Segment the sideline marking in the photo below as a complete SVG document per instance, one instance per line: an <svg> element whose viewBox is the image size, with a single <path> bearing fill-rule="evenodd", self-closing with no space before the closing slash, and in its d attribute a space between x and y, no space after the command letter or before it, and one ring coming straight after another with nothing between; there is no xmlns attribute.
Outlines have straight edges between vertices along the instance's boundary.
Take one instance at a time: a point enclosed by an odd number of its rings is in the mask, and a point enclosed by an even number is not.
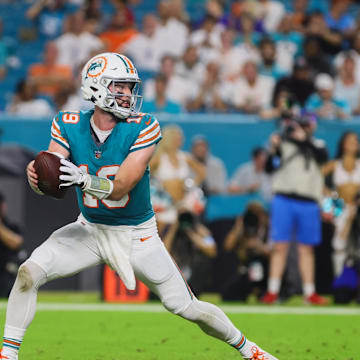
<svg viewBox="0 0 360 360"><path fill-rule="evenodd" d="M317 307L293 307L271 306L248 306L224 305L219 307L226 313L241 314L274 314L297 315L342 315L351 316L355 315L360 316L360 308L332 307L327 307L323 308ZM109 312L113 311L126 312L152 312L156 313L167 312L161 304L107 304L109 303L91 304L63 303L37 303L37 311L98 311ZM0 310L6 309L6 302L0 302Z"/></svg>

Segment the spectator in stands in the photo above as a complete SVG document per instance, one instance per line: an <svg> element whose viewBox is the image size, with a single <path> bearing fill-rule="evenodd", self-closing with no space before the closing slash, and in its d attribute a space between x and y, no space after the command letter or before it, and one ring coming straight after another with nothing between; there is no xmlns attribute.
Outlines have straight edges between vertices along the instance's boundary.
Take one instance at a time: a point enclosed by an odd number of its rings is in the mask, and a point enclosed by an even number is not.
<svg viewBox="0 0 360 360"><path fill-rule="evenodd" d="M8 297L10 291L15 280L19 264L18 254L23 242L23 237L21 236L19 228L8 221L6 217L6 204L4 196L0 192L0 298Z"/></svg>
<svg viewBox="0 0 360 360"><path fill-rule="evenodd" d="M221 294L224 301L246 301L250 294L254 294L259 299L263 296L266 291L267 278L268 274L268 260L270 253L270 249L267 243L268 228L269 224L268 217L262 205L256 202L252 202L248 204L243 216L236 217L234 225L226 237L224 244L225 251L234 253L238 261L237 271L225 283Z"/></svg>
<svg viewBox="0 0 360 360"><path fill-rule="evenodd" d="M295 62L293 72L290 76L280 79L276 84L273 95L273 104L275 104L275 99L279 99L278 95L280 91L285 90L294 97L294 101L302 107L304 106L306 101L311 94L315 91L315 88L311 76L310 69L308 64L304 58L298 58Z"/></svg>
<svg viewBox="0 0 360 360"><path fill-rule="evenodd" d="M304 296L307 302L320 305L326 304L326 300L315 293L314 266L314 247L321 242L321 217L319 204L323 196L323 178L321 172L321 167L327 160L327 151L324 143L312 137L316 127L316 117L307 115L296 120L287 121L282 134L272 134L270 141L270 153L266 165L266 172L273 173L272 180L272 188L274 195L271 207L271 238L274 243L274 247L270 259L270 272L268 284L268 291L263 299L264 303L272 304L277 301L290 242L295 234L298 244L299 268L302 279Z"/></svg>
<svg viewBox="0 0 360 360"><path fill-rule="evenodd" d="M102 24L103 15L101 11L101 0L86 0L83 9L85 14L85 18L88 20L93 20L97 22L98 24Z"/></svg>
<svg viewBox="0 0 360 360"><path fill-rule="evenodd" d="M129 42L124 47L124 53L128 55L137 66L138 69L149 71L158 71L160 66L160 62L162 54L162 40L158 31L159 25L158 18L152 14L148 14L143 17L142 31L131 38Z"/></svg>
<svg viewBox="0 0 360 360"><path fill-rule="evenodd" d="M63 25L66 15L72 12L76 9L76 6L71 5L70 3L64 0L36 0L28 10L27 9L26 16L27 18L37 23L39 34L51 39L58 37L62 32Z"/></svg>
<svg viewBox="0 0 360 360"><path fill-rule="evenodd" d="M325 21L328 27L329 28L334 31L340 33L344 36L352 35L355 28L355 21L351 14L348 13L348 9L351 2L350 0L331 0L331 6L329 12L325 16Z"/></svg>
<svg viewBox="0 0 360 360"><path fill-rule="evenodd" d="M359 32L357 33L356 33L353 39L351 49L342 51L335 57L334 62L337 71L339 71L339 69L343 64L346 57L351 56L353 59L355 63L355 70L354 68L355 74L356 82L360 84L360 32Z"/></svg>
<svg viewBox="0 0 360 360"><path fill-rule="evenodd" d="M194 31L190 35L190 44L197 47L199 50L199 55L202 62L206 62L213 58L212 57L214 53L214 49L221 47L221 34L224 29L223 25L219 24L216 16L210 14L206 14L200 28Z"/></svg>
<svg viewBox="0 0 360 360"><path fill-rule="evenodd" d="M327 25L323 14L319 12L315 12L309 16L309 20L306 26L306 36L317 40L322 53L329 55L333 55L340 51L341 49L343 38L341 33L337 31L330 29Z"/></svg>
<svg viewBox="0 0 360 360"><path fill-rule="evenodd" d="M334 219L336 228L332 243L334 251L333 259L335 276L341 275L346 257L346 250L348 243L349 230L352 218L356 213L357 197L360 190L360 149L358 136L355 132L347 131L341 137L338 143L336 158L325 165L323 169L324 176L331 175L332 179L331 182L339 197L343 199L345 203L345 207L340 215Z"/></svg>
<svg viewBox="0 0 360 360"><path fill-rule="evenodd" d="M197 135L192 138L191 144L191 152L194 158L201 163L205 165L206 169L206 175L203 187L203 189L206 195L220 194L226 192L227 174L226 168L224 162L219 158L211 154L208 141L204 135Z"/></svg>
<svg viewBox="0 0 360 360"><path fill-rule="evenodd" d="M159 73L155 78L155 99L151 100L144 101L142 107L142 111L149 113L159 113L166 112L164 113L179 114L182 110L180 105L168 99L166 89L167 89L168 79L164 74Z"/></svg>
<svg viewBox="0 0 360 360"><path fill-rule="evenodd" d="M267 155L265 149L259 147L252 149L252 161L241 165L237 168L229 183L228 188L229 193L236 194L249 194L259 192L265 200L269 200L271 197L271 188L270 180L269 176L265 172L265 166Z"/></svg>
<svg viewBox="0 0 360 360"><path fill-rule="evenodd" d="M247 61L252 61L256 62L259 60L259 56L257 48L252 44L246 43L246 42L238 46L234 46L235 34L233 30L226 29L222 32L221 37L221 47L217 49L215 55L212 60L217 62L220 66L221 74L221 79L225 81L234 81L239 75L240 70L243 64Z"/></svg>
<svg viewBox="0 0 360 360"><path fill-rule="evenodd" d="M333 70L331 65L323 51L321 45L321 41L318 37L311 36L304 39L304 57L310 69L311 74L311 78L315 78L316 75L320 73L325 73L332 74Z"/></svg>
<svg viewBox="0 0 360 360"><path fill-rule="evenodd" d="M96 36L86 31L85 30L85 15L83 11L76 11L78 12L68 15L65 21L65 33L55 40L58 50L57 64L71 67L73 71L75 70L95 53L100 53L104 46L101 40Z"/></svg>
<svg viewBox="0 0 360 360"><path fill-rule="evenodd" d="M60 89L69 85L73 81L71 68L69 66L59 65L57 63L58 55L58 51L57 46L55 42L48 42L45 46L44 55L44 59L43 63L39 63L31 65L29 69L29 80L37 86L37 90L38 94L50 96L54 96Z"/></svg>
<svg viewBox="0 0 360 360"><path fill-rule="evenodd" d="M277 55L276 59L281 69L289 73L293 70L294 59L302 53L303 39L303 34L302 34L294 29L293 18L292 14L286 14L283 18L278 28L277 32L272 33L270 37L273 39L276 45L276 49Z"/></svg>
<svg viewBox="0 0 360 360"><path fill-rule="evenodd" d="M36 98L36 85L28 80L21 80L17 85L16 90L11 103L7 107L6 111L11 114L24 117L42 117L48 119L54 115L54 111L47 101L43 99Z"/></svg>
<svg viewBox="0 0 360 360"><path fill-rule="evenodd" d="M206 67L206 73L204 79L198 88L198 91L194 98L188 102L187 107L189 111L218 112L227 112L227 105L226 103L228 100L230 88L228 84L220 81L220 76L219 65L213 62L209 62Z"/></svg>
<svg viewBox="0 0 360 360"><path fill-rule="evenodd" d="M256 60L259 60L258 46L263 35L260 31L257 31L256 25L256 21L253 15L249 12L242 12L241 17L241 32L237 33L235 40L235 44L239 47L239 49L250 57Z"/></svg>
<svg viewBox="0 0 360 360"><path fill-rule="evenodd" d="M317 74L315 81L315 85L317 92L309 97L305 105L306 111L315 113L319 118L327 120L332 120L336 119L341 120L345 120L350 119L351 111L350 105L346 99L338 97L334 95L335 84L333 79L330 75L323 73L325 74Z"/></svg>
<svg viewBox="0 0 360 360"><path fill-rule="evenodd" d="M360 115L360 84L356 81L355 74L355 62L352 56L349 54L344 60L343 64L338 70L338 74L335 80L335 85L334 96L337 98L343 98L347 100L349 104L353 115Z"/></svg>
<svg viewBox="0 0 360 360"><path fill-rule="evenodd" d="M190 80L199 84L204 80L205 74L205 67L203 63L199 61L198 51L197 47L193 45L189 45L185 51L180 61L176 65L175 70L176 74L188 80Z"/></svg>
<svg viewBox="0 0 360 360"><path fill-rule="evenodd" d="M263 32L263 27L260 19L255 17L259 14L256 10L260 8L254 2L250 1L244 1L235 0L231 5L230 11L226 13L221 20L221 23L227 28L232 30L236 32L242 32L244 29L244 21L249 20L254 21L254 25L251 26L254 31ZM246 18L244 18L243 15L249 16Z"/></svg>
<svg viewBox="0 0 360 360"><path fill-rule="evenodd" d="M121 53L127 44L131 39L137 35L137 31L134 27L133 22L127 17L125 12L121 11L117 11L112 17L108 28L104 32L100 34L100 38L105 45L107 51L112 52L117 52Z"/></svg>
<svg viewBox="0 0 360 360"><path fill-rule="evenodd" d="M161 67L159 72L164 75L167 79L167 89L166 87L167 98L172 101L179 104L185 109L187 104L191 99L193 99L197 92L197 84L190 80L185 79L179 76L175 73L175 69L176 59L171 55L164 55L161 61ZM144 101L151 101L155 99L155 83L154 79L150 79L145 82L144 87Z"/></svg>
<svg viewBox="0 0 360 360"><path fill-rule="evenodd" d="M259 11L260 18L262 19L262 23L265 31L269 33L276 31L286 11L284 5L280 1L266 0L259 0L258 3L260 8Z"/></svg>
<svg viewBox="0 0 360 360"><path fill-rule="evenodd" d="M260 46L261 62L259 68L259 74L271 77L275 82L286 75L286 72L282 69L280 67L277 61L276 50L275 43L269 38L263 38L260 43L259 48Z"/></svg>
<svg viewBox="0 0 360 360"><path fill-rule="evenodd" d="M304 27L306 19L307 21L307 16L308 0L294 0L292 3L292 9L291 13L286 15L290 15L291 22L294 30L298 32L303 33L304 31Z"/></svg>
<svg viewBox="0 0 360 360"><path fill-rule="evenodd" d="M262 110L270 107L273 93L274 81L270 78L258 74L258 69L256 63L252 61L248 61L243 65L242 76L233 84L233 92L231 101L233 106L244 113L249 114L257 114Z"/></svg>
<svg viewBox="0 0 360 360"><path fill-rule="evenodd" d="M177 8L177 5L170 1L166 0L161 0L158 4L157 10L160 21L159 31L163 47L162 55L168 53L169 53L176 57L180 57L184 52L187 44L189 32L188 29L184 23L174 16Z"/></svg>

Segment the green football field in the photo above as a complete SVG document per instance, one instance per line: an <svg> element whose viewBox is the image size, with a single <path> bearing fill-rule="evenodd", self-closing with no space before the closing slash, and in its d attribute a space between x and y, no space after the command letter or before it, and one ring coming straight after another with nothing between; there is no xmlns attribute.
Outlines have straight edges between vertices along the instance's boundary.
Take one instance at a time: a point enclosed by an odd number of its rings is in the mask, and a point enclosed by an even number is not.
<svg viewBox="0 0 360 360"><path fill-rule="evenodd" d="M143 305L110 305L92 302L82 302L52 303L40 301L37 314L25 337L20 354L20 360L178 360L203 360L242 359L235 350L219 341L204 335L197 326L166 312L157 304ZM282 360L360 360L360 309L355 307L345 308L334 308L274 307L268 308L252 306L239 306L233 304L221 306L235 324L250 338ZM0 304L0 324L3 328L5 313L5 302Z"/></svg>

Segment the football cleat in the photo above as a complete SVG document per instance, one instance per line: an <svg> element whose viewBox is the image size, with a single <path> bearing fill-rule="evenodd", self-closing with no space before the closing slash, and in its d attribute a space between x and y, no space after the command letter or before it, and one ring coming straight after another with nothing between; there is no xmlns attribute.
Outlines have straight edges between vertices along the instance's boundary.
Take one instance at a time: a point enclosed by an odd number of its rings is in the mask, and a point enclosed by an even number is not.
<svg viewBox="0 0 360 360"><path fill-rule="evenodd" d="M304 301L306 304L313 305L318 305L322 306L327 305L329 304L329 300L321 296L316 293L313 293L311 296L305 297Z"/></svg>
<svg viewBox="0 0 360 360"><path fill-rule="evenodd" d="M265 304L269 304L269 305L277 303L278 299L278 295L274 293L268 292L267 292L261 300L261 302Z"/></svg>
<svg viewBox="0 0 360 360"><path fill-rule="evenodd" d="M279 360L273 356L260 348L254 343L251 343L250 352L250 353L243 358L246 360Z"/></svg>
<svg viewBox="0 0 360 360"><path fill-rule="evenodd" d="M2 354L2 349L0 349L0 359L9 359L7 356L3 355Z"/></svg>
<svg viewBox="0 0 360 360"><path fill-rule="evenodd" d="M4 355L3 354L3 349L0 349L0 359L7 360L18 360L17 354L16 357L11 357Z"/></svg>

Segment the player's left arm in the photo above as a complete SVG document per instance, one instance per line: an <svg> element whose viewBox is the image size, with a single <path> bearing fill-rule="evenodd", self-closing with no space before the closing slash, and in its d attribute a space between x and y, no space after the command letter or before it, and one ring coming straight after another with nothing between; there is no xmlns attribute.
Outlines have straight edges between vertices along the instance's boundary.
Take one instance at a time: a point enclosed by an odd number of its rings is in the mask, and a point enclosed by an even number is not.
<svg viewBox="0 0 360 360"><path fill-rule="evenodd" d="M112 193L108 197L108 199L113 200L119 200L133 189L136 184L140 181L143 176L146 169L155 151L156 145L153 145L133 152L129 154L121 165L113 181L113 189Z"/></svg>

